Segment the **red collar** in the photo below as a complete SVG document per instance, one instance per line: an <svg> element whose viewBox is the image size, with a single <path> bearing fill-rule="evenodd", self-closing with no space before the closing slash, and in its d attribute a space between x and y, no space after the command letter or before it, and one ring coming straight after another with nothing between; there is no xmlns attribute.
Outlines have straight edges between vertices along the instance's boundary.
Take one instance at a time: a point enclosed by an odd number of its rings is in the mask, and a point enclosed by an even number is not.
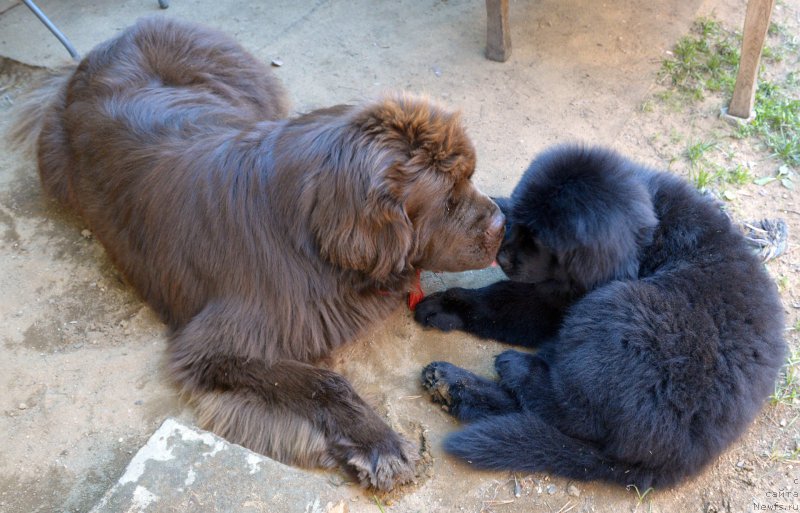
<svg viewBox="0 0 800 513"><path fill-rule="evenodd" d="M421 284L421 270L417 269L415 273L415 277L408 292L407 301L409 310L414 311L418 303L424 299L424 293ZM391 291L387 290L379 290L377 293L383 296L387 296L391 294Z"/></svg>
<svg viewBox="0 0 800 513"><path fill-rule="evenodd" d="M416 272L414 281L412 282L411 289L408 294L407 302L408 304L409 310L414 311L416 307L424 298L424 292L421 285L421 270L417 269Z"/></svg>

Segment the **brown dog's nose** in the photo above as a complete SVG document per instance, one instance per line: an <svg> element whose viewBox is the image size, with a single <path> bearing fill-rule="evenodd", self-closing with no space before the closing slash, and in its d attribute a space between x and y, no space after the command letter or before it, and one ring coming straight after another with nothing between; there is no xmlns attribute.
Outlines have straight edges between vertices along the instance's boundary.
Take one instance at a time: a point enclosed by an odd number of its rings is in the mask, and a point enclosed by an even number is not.
<svg viewBox="0 0 800 513"><path fill-rule="evenodd" d="M486 231L489 238L493 240L496 238L500 239L504 235L505 225L505 217L499 210L494 214Z"/></svg>

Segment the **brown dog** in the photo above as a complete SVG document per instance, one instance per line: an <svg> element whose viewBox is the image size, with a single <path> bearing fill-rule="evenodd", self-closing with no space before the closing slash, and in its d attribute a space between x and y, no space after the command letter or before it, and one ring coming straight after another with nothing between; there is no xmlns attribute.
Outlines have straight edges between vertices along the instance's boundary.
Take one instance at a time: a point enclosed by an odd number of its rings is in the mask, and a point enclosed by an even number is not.
<svg viewBox="0 0 800 513"><path fill-rule="evenodd" d="M232 40L208 29L158 18L144 20L92 51L76 68L44 85L28 102L16 134L19 139L38 137L38 166L45 191L81 214L128 280L173 330L168 346L168 370L175 382L197 407L201 424L234 442L292 464L329 467L338 464L357 476L361 483L385 490L413 478L416 448L392 431L341 376L312 364L400 306L418 269L457 271L489 265L502 238L504 220L497 206L469 182L474 169L474 150L456 115L421 99L398 94L364 106L335 106L288 120L284 90L268 70Z"/></svg>

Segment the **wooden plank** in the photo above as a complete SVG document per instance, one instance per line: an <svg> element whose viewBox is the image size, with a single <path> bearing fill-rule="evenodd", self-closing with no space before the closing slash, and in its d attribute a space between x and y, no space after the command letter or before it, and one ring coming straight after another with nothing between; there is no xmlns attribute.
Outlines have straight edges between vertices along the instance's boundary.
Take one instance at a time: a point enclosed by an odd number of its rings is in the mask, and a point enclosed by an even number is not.
<svg viewBox="0 0 800 513"><path fill-rule="evenodd" d="M749 0L747 6L739 68L732 98L728 110L729 115L746 119L750 117L753 113L758 71L762 52L768 29L775 0Z"/></svg>
<svg viewBox="0 0 800 513"><path fill-rule="evenodd" d="M487 35L486 58L504 63L511 55L511 43L509 21L509 9L508 0L486 0L487 20Z"/></svg>

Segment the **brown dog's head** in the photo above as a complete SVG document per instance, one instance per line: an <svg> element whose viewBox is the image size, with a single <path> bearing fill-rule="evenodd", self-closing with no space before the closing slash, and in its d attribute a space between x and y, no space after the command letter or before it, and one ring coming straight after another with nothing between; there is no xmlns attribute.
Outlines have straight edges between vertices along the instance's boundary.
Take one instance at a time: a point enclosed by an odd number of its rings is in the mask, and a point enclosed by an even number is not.
<svg viewBox="0 0 800 513"><path fill-rule="evenodd" d="M470 181L475 165L475 151L457 115L423 99L398 93L373 104L344 110L330 108L331 123L337 125L336 136L315 136L315 144L326 139L329 166L324 178L318 175L315 207L311 215L311 223L322 255L340 266L365 272L380 283L387 283L413 269L422 269L453 272L487 267L494 259L504 231L504 217L492 200L478 190Z"/></svg>

